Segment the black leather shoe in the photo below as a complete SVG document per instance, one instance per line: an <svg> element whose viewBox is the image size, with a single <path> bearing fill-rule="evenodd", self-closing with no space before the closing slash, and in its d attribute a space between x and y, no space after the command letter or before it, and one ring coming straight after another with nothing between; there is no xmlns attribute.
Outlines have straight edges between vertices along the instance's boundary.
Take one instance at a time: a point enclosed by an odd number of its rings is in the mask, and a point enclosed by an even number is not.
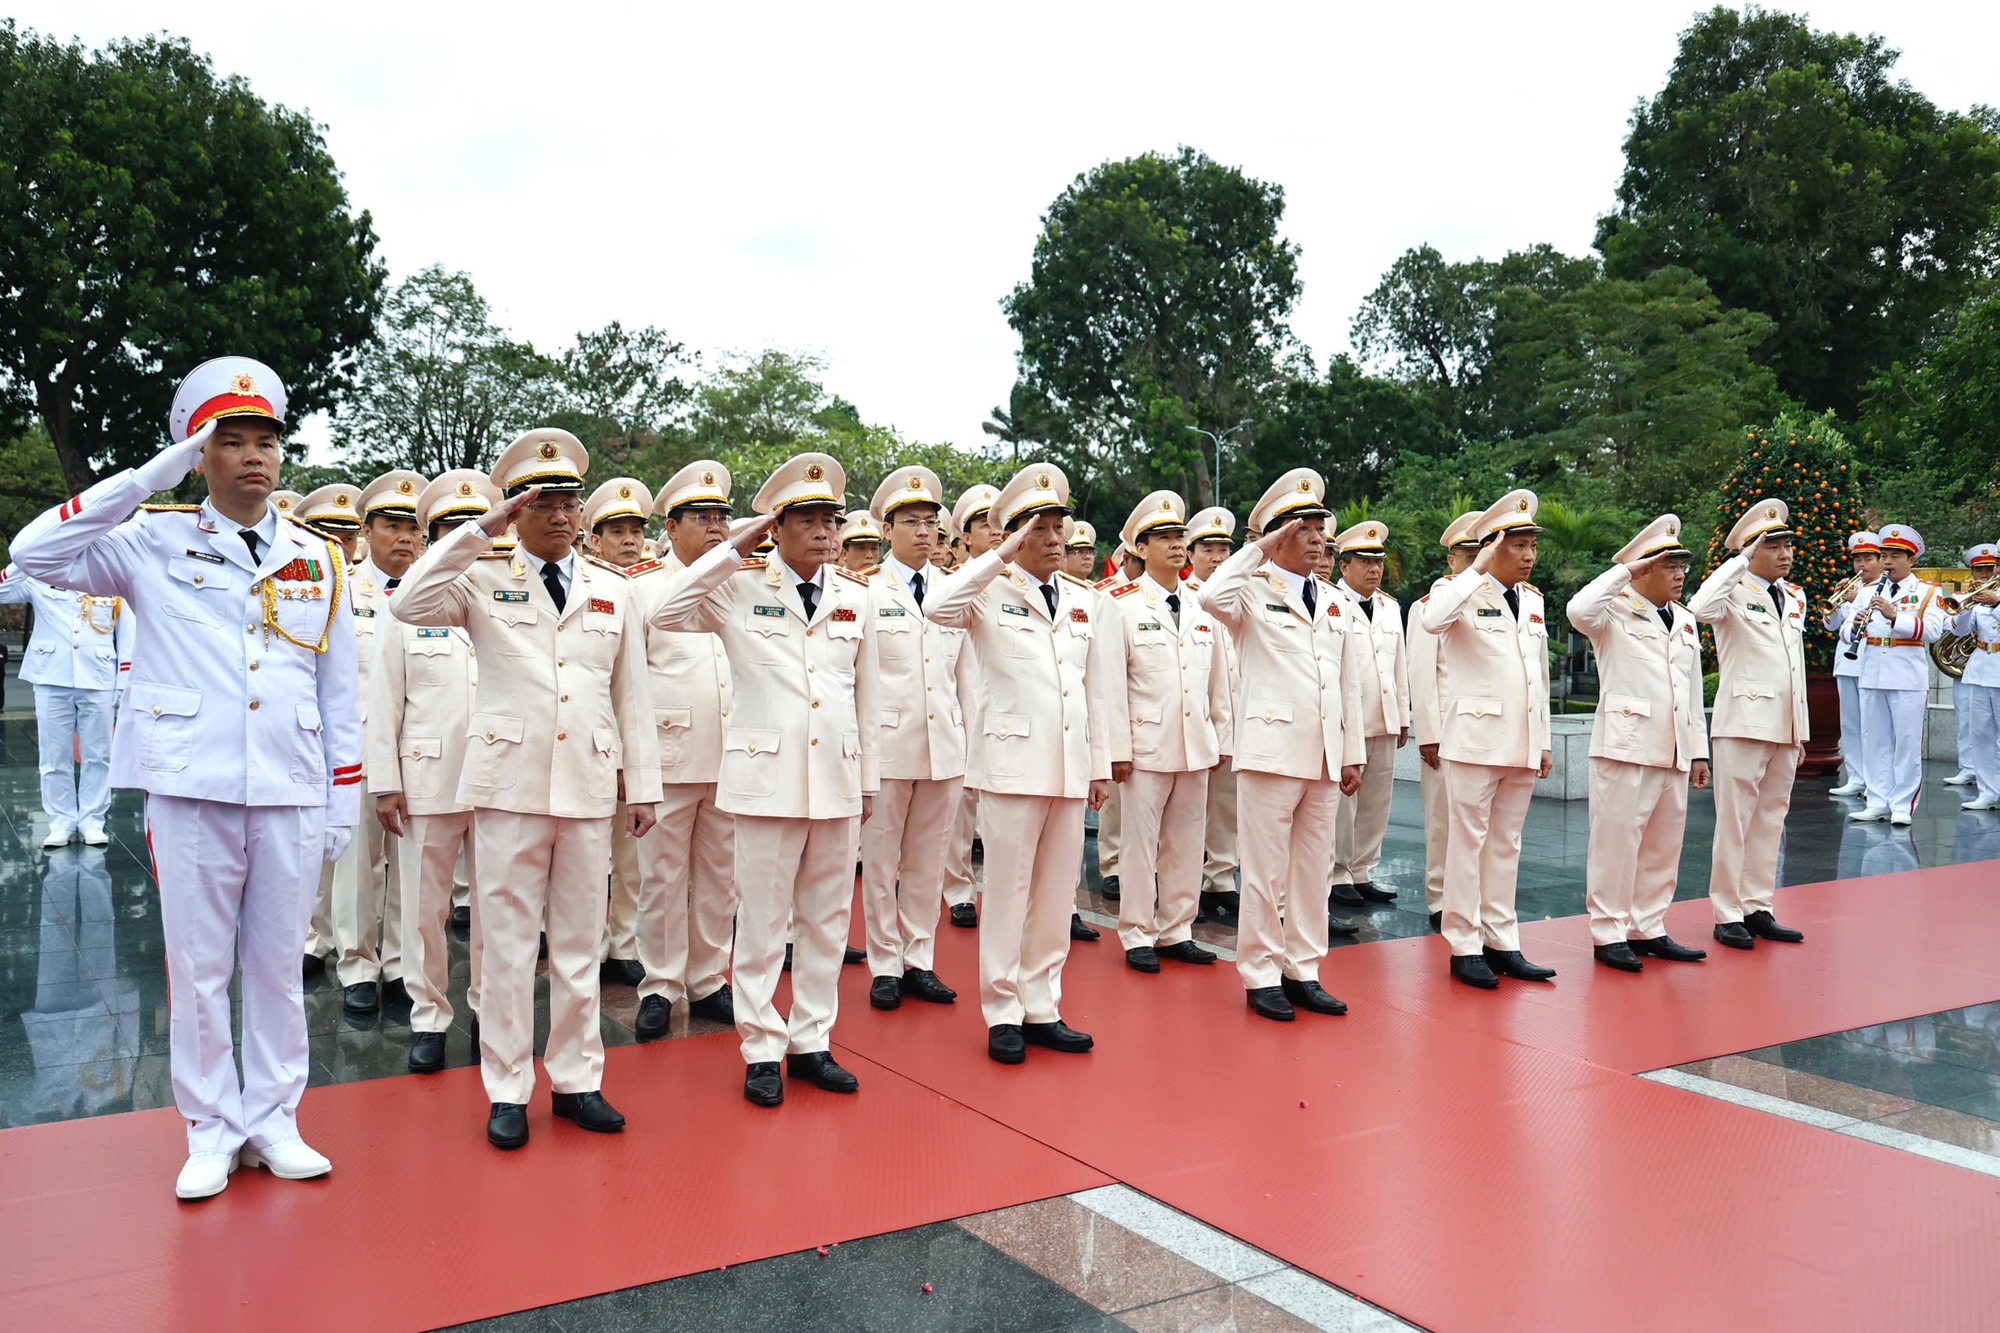
<svg viewBox="0 0 2000 1333"><path fill-rule="evenodd" d="M901 980L900 987L902 994L934 1004L949 1004L955 1002L958 994L955 990L942 982L933 971L926 969L908 969Z"/></svg>
<svg viewBox="0 0 2000 1333"><path fill-rule="evenodd" d="M1203 893L1200 897L1200 910L1197 919L1220 925L1235 925L1239 921L1235 902L1237 895L1230 893Z"/></svg>
<svg viewBox="0 0 2000 1333"><path fill-rule="evenodd" d="M640 1042L654 1041L668 1036L671 1014L671 1002L661 995L650 995L641 999L634 1025L636 1039Z"/></svg>
<svg viewBox="0 0 2000 1333"><path fill-rule="evenodd" d="M398 977L383 984L381 992L383 1003L411 1004L411 1000L405 980Z"/></svg>
<svg viewBox="0 0 2000 1333"><path fill-rule="evenodd" d="M1358 936L1361 927L1357 922L1330 915L1328 921L1329 942L1339 938L1350 938Z"/></svg>
<svg viewBox="0 0 2000 1333"><path fill-rule="evenodd" d="M899 1008L902 1000L902 988L897 978L889 976L876 976L872 979L869 991L869 1004L879 1010L893 1010Z"/></svg>
<svg viewBox="0 0 2000 1333"><path fill-rule="evenodd" d="M1094 1041L1090 1035L1073 1030L1059 1019L1048 1023L1022 1023L1021 1030L1025 1042L1063 1053L1082 1053L1092 1049Z"/></svg>
<svg viewBox="0 0 2000 1333"><path fill-rule="evenodd" d="M1744 950L1754 949L1756 939L1743 924L1735 922L1717 924L1713 929L1713 938L1727 947Z"/></svg>
<svg viewBox="0 0 2000 1333"><path fill-rule="evenodd" d="M1381 887L1369 882L1353 886L1363 899L1371 903L1390 903L1396 900L1397 895L1394 890Z"/></svg>
<svg viewBox="0 0 2000 1333"><path fill-rule="evenodd" d="M852 1093L858 1091L858 1078L835 1062L828 1051L797 1054L788 1054L786 1062L786 1072L789 1077L806 1080L827 1091L837 1093Z"/></svg>
<svg viewBox="0 0 2000 1333"><path fill-rule="evenodd" d="M1593 945L1593 956L1597 962L1613 969L1636 974L1643 970L1643 964L1630 944L1621 942L1608 945Z"/></svg>
<svg viewBox="0 0 2000 1333"><path fill-rule="evenodd" d="M693 1001L688 1006L690 1015L709 1021L733 1026L735 1021L733 1010L733 996L730 986L726 983L709 995Z"/></svg>
<svg viewBox="0 0 2000 1333"><path fill-rule="evenodd" d="M1104 878L1101 882L1100 895L1108 901L1119 901L1121 897L1121 889L1119 876L1115 874Z"/></svg>
<svg viewBox="0 0 2000 1333"><path fill-rule="evenodd" d="M486 1137L493 1146L505 1150L517 1149L528 1141L529 1129L524 1104L491 1103Z"/></svg>
<svg viewBox="0 0 2000 1333"><path fill-rule="evenodd" d="M977 926L978 920L977 906L971 902L951 905L948 918L953 926L963 928L973 928Z"/></svg>
<svg viewBox="0 0 2000 1333"><path fill-rule="evenodd" d="M1442 911L1428 913L1428 922L1430 933L1442 934Z"/></svg>
<svg viewBox="0 0 2000 1333"><path fill-rule="evenodd" d="M866 963L867 957L865 950L851 946L845 946L843 958L843 966L849 966L858 965Z"/></svg>
<svg viewBox="0 0 2000 1333"><path fill-rule="evenodd" d="M760 1062L747 1065L743 1094L745 1099L758 1106L775 1107L784 1101L784 1091L778 1062Z"/></svg>
<svg viewBox="0 0 2000 1333"><path fill-rule="evenodd" d="M631 986L635 987L643 981L645 976L643 966L635 960L608 957L600 964L600 981L605 984Z"/></svg>
<svg viewBox="0 0 2000 1333"><path fill-rule="evenodd" d="M989 1030L988 1056L1001 1064L1018 1065L1025 1061L1025 1038L1020 1026L1011 1024L994 1025Z"/></svg>
<svg viewBox="0 0 2000 1333"><path fill-rule="evenodd" d="M469 931L470 923L470 911L469 906L457 906L452 909L449 918L449 924L452 929L463 932Z"/></svg>
<svg viewBox="0 0 2000 1333"><path fill-rule="evenodd" d="M1295 1008L1301 1008L1312 1012L1337 1016L1345 1014L1349 1007L1342 1001L1325 991L1317 980L1300 981L1285 977L1281 981L1281 989L1284 996Z"/></svg>
<svg viewBox="0 0 2000 1333"><path fill-rule="evenodd" d="M625 1128L626 1118L609 1104L598 1090L576 1093L552 1092L551 1110L554 1116L571 1121L583 1129L599 1133L619 1133Z"/></svg>
<svg viewBox="0 0 2000 1333"><path fill-rule="evenodd" d="M446 1034L439 1032L423 1032L414 1034L408 1058L408 1068L415 1073L431 1073L441 1071L446 1065Z"/></svg>
<svg viewBox="0 0 2000 1333"><path fill-rule="evenodd" d="M302 968L302 977L308 978L325 973L326 968L325 959L317 954L304 954Z"/></svg>
<svg viewBox="0 0 2000 1333"><path fill-rule="evenodd" d="M375 982L367 981L346 986L343 991L342 1004L343 1010L350 1014L366 1014L376 1012L380 1006L378 987Z"/></svg>
<svg viewBox="0 0 2000 1333"><path fill-rule="evenodd" d="M1246 989L1246 1000L1249 1008L1258 1016L1277 1021L1290 1022L1295 1020L1295 1011L1280 986Z"/></svg>
<svg viewBox="0 0 2000 1333"><path fill-rule="evenodd" d="M1156 953L1159 958L1188 964L1211 965L1217 961L1217 955L1192 940L1187 940L1175 944L1156 949Z"/></svg>
<svg viewBox="0 0 2000 1333"><path fill-rule="evenodd" d="M1367 901L1358 890L1356 886L1344 884L1329 886L1330 902L1347 907L1363 907Z"/></svg>
<svg viewBox="0 0 2000 1333"><path fill-rule="evenodd" d="M1760 911L1747 914L1742 924L1753 935L1762 939L1780 942L1795 943L1804 942L1803 932L1783 926L1776 922L1770 911Z"/></svg>
<svg viewBox="0 0 2000 1333"><path fill-rule="evenodd" d="M1126 950L1126 960L1128 968L1143 973L1157 973L1161 970L1158 953L1152 946L1140 946Z"/></svg>
<svg viewBox="0 0 2000 1333"><path fill-rule="evenodd" d="M1483 955L1453 955L1450 962L1450 974L1453 979L1473 987L1492 990L1498 987L1498 979Z"/></svg>
<svg viewBox="0 0 2000 1333"><path fill-rule="evenodd" d="M1100 932L1094 927L1082 921L1079 913L1073 912L1070 925L1070 939L1078 941L1094 941L1100 939Z"/></svg>
<svg viewBox="0 0 2000 1333"><path fill-rule="evenodd" d="M1665 934L1654 938L1628 941L1631 952L1644 957L1651 957L1669 961L1692 962L1704 960L1707 955L1705 950L1682 945Z"/></svg>
<svg viewBox="0 0 2000 1333"><path fill-rule="evenodd" d="M1499 975L1522 981L1551 981L1557 974L1556 970L1531 963L1518 950L1510 951L1489 949L1484 949L1484 955L1491 969Z"/></svg>

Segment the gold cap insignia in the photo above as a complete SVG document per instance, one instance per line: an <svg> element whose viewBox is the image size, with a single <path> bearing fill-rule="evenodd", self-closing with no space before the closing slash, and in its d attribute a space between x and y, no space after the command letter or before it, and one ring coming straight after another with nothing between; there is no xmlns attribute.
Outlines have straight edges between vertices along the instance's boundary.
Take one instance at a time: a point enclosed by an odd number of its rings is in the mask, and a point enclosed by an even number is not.
<svg viewBox="0 0 2000 1333"><path fill-rule="evenodd" d="M232 381L232 388L235 393L244 396L250 396L255 394L256 386L254 378L249 373L238 373Z"/></svg>
<svg viewBox="0 0 2000 1333"><path fill-rule="evenodd" d="M630 499L632 494L630 486L620 486L618 494L621 499Z"/></svg>
<svg viewBox="0 0 2000 1333"><path fill-rule="evenodd" d="M544 460L551 460L555 458L558 452L557 447L554 443L546 441L540 444L538 451L540 457Z"/></svg>
<svg viewBox="0 0 2000 1333"><path fill-rule="evenodd" d="M469 496L473 494L473 487L468 481L461 481L457 486L457 493L461 496Z"/></svg>
<svg viewBox="0 0 2000 1333"><path fill-rule="evenodd" d="M1038 489L1052 489L1052 481L1048 474L1038 474L1035 484Z"/></svg>
<svg viewBox="0 0 2000 1333"><path fill-rule="evenodd" d="M807 479L813 481L818 481L822 479L824 474L821 465L815 463L808 465L805 475Z"/></svg>
<svg viewBox="0 0 2000 1333"><path fill-rule="evenodd" d="M701 476L701 481L703 485L712 486L716 484L716 479L715 474L711 471L704 471Z"/></svg>
<svg viewBox="0 0 2000 1333"><path fill-rule="evenodd" d="M1298 484L1298 490L1302 493L1310 494L1312 488L1308 479L1301 478Z"/></svg>
<svg viewBox="0 0 2000 1333"><path fill-rule="evenodd" d="M1530 503L1524 498L1517 501L1517 510L1524 512L1528 510Z"/></svg>
<svg viewBox="0 0 2000 1333"><path fill-rule="evenodd" d="M335 497L335 506L344 508L350 506L350 499L346 494L342 493Z"/></svg>
<svg viewBox="0 0 2000 1333"><path fill-rule="evenodd" d="M1766 508L1766 517L1770 519L1776 519L1778 516L1778 509L1775 506Z"/></svg>
<svg viewBox="0 0 2000 1333"><path fill-rule="evenodd" d="M920 476L913 475L908 479L908 488L912 491L920 491L924 488Z"/></svg>
<svg viewBox="0 0 2000 1333"><path fill-rule="evenodd" d="M1677 537L1680 526L1676 523L1668 523L1666 530L1666 535L1670 537Z"/></svg>
<svg viewBox="0 0 2000 1333"><path fill-rule="evenodd" d="M1170 499L1163 498L1160 502L1159 507L1162 512L1172 512L1172 503Z"/></svg>
<svg viewBox="0 0 2000 1333"><path fill-rule="evenodd" d="M397 488L399 493L405 495L411 494L414 489L414 485L408 478L400 481Z"/></svg>

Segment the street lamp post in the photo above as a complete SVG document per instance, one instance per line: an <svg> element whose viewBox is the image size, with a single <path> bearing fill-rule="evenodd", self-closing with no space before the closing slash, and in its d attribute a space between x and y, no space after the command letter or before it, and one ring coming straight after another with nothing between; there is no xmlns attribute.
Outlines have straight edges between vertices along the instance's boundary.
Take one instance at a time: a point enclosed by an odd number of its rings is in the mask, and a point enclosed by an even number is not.
<svg viewBox="0 0 2000 1333"><path fill-rule="evenodd" d="M1225 439L1248 426L1254 424L1254 420L1246 418L1218 434L1197 426L1189 425L1185 429L1203 435L1213 443L1215 458L1213 475L1214 479L1214 503L1221 505L1222 446Z"/></svg>

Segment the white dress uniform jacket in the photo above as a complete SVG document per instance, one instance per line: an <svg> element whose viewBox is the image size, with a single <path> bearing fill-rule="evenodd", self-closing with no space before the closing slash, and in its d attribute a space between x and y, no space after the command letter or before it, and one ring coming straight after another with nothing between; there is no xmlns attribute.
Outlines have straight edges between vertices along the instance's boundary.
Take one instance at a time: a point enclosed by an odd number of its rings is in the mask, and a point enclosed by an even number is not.
<svg viewBox="0 0 2000 1333"><path fill-rule="evenodd" d="M377 666L369 681L366 784L371 794L402 793L407 814L420 816L462 813L472 808L460 799L458 789L468 745L467 734L476 675L476 655L465 629L410 625L384 614L374 631L378 648Z"/></svg>
<svg viewBox="0 0 2000 1333"><path fill-rule="evenodd" d="M891 560L870 577L866 595L876 632L879 674L875 699L882 778L905 780L942 780L965 775L967 753L966 720L970 715L975 677L968 632L931 621L914 599L908 581L911 572ZM929 566L924 571L927 602L948 576Z"/></svg>
<svg viewBox="0 0 2000 1333"><path fill-rule="evenodd" d="M660 559L633 567L627 572L643 618L647 621L646 646L664 784L708 784L718 780L723 750L723 730L731 709L732 686L728 656L721 640L713 634L668 631L651 624L669 589L679 583L688 568L669 547Z"/></svg>
<svg viewBox="0 0 2000 1333"><path fill-rule="evenodd" d="M1440 757L1454 761L1500 767L1537 769L1550 744L1548 637L1541 593L1526 582L1517 584L1519 618L1507 607L1501 583L1479 570L1469 569L1438 586L1421 605L1420 620L1427 631L1445 636L1439 652L1450 662L1450 697L1442 702Z"/></svg>
<svg viewBox="0 0 2000 1333"><path fill-rule="evenodd" d="M2000 688L2000 606L1966 603L1952 623L1952 633L1974 638L1975 642L1963 673L1962 683L1988 688Z"/></svg>
<svg viewBox="0 0 2000 1333"><path fill-rule="evenodd" d="M1121 621L1127 665L1127 687L1133 764L1143 770L1172 773L1208 770L1231 748L1233 718L1225 634L1218 619L1204 608L1185 584L1178 591L1180 602L1179 624L1168 612L1166 589L1149 577L1145 576L1113 588L1105 601Z"/></svg>
<svg viewBox="0 0 2000 1333"><path fill-rule="evenodd" d="M1950 620L1938 602L1937 589L1911 573L1883 593L1898 609L1893 624L1878 611L1870 611L1865 629L1866 641L1861 651L1861 688L1867 689L1926 691L1930 678L1930 663L1927 648L1945 633Z"/></svg>
<svg viewBox="0 0 2000 1333"><path fill-rule="evenodd" d="M1570 622L1590 639L1596 651L1601 675L1600 698L1592 729L1591 756L1688 772L1692 760L1709 757L1701 690L1700 647L1694 616L1676 602L1667 608L1674 621L1670 631L1654 605L1631 590L1631 570L1616 563L1573 597L1566 608Z"/></svg>
<svg viewBox="0 0 2000 1333"><path fill-rule="evenodd" d="M55 587L20 573L11 565L0 571L0 604L30 604L34 610L34 624L28 647L19 669L20 680L35 685L97 691L124 688L124 674L129 668L136 624L130 610L119 598L103 599Z"/></svg>
<svg viewBox="0 0 2000 1333"><path fill-rule="evenodd" d="M1765 586L1748 574L1748 560L1740 554L1724 562L1702 584L1687 606L1698 622L1710 625L1716 637L1720 673L1711 735L1803 745L1809 737L1803 641L1806 598L1803 588L1784 580Z"/></svg>
<svg viewBox="0 0 2000 1333"><path fill-rule="evenodd" d="M1362 689L1362 714L1369 737L1400 734L1410 727L1411 692L1408 655L1400 604L1386 593L1378 592L1365 600L1343 581L1335 585L1346 606L1350 631L1364 638L1364 652L1360 674ZM1372 614L1362 614L1361 602L1372 602Z"/></svg>

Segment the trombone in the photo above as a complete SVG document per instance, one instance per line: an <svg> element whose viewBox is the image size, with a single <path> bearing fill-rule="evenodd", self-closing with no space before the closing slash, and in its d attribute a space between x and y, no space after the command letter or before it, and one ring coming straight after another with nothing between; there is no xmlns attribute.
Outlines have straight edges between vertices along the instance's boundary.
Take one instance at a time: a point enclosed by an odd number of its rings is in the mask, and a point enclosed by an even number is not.
<svg viewBox="0 0 2000 1333"><path fill-rule="evenodd" d="M1822 618L1830 617L1838 611L1848 600L1850 596L1866 579L1865 575L1856 573L1829 593L1819 609Z"/></svg>

